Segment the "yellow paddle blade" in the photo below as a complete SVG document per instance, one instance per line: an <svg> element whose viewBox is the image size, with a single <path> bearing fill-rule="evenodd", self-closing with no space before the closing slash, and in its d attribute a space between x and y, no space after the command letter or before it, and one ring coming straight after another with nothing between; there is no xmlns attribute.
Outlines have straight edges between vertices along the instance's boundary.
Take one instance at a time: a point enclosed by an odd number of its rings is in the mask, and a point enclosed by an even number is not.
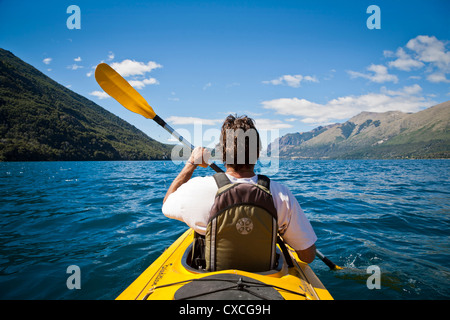
<svg viewBox="0 0 450 320"><path fill-rule="evenodd" d="M115 70L105 63L101 63L96 67L95 74L96 80L102 89L126 108L133 112L140 114L146 118L152 119L157 115L152 108L142 96L118 73Z"/></svg>

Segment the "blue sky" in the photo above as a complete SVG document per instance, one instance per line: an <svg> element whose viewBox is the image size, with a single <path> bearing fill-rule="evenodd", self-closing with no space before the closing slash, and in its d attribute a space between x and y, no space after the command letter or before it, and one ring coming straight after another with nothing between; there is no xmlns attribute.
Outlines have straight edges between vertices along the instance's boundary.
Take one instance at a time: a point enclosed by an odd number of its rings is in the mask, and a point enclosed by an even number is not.
<svg viewBox="0 0 450 320"><path fill-rule="evenodd" d="M50 77L126 120L157 140L167 142L170 136L154 123L128 111L111 98L105 98L93 75L94 67L102 61L110 64L125 76L154 108L157 114L197 144L205 144L204 132L219 126L228 113L246 114L255 119L259 129L275 129L281 135L291 132L308 131L320 125L345 121L362 111L382 112L392 110L415 112L450 99L450 29L447 22L450 11L450 1L363 1L76 1L56 1L24 2L4 0L0 2L0 47L12 52ZM70 15L65 11L73 3L81 9L81 29L68 29L66 23ZM370 5L377 5L381 11L381 29L368 29L366 22L371 15L365 12ZM202 123L202 137L194 134L194 121Z"/></svg>

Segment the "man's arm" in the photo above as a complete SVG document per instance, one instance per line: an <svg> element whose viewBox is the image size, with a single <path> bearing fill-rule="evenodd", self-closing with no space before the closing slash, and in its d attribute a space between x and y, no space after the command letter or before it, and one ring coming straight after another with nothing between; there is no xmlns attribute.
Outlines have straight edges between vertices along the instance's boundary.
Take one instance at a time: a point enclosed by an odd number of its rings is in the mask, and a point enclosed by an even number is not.
<svg viewBox="0 0 450 320"><path fill-rule="evenodd" d="M176 191L180 186L189 181L198 165L204 167L208 166L207 162L209 157L209 154L205 148L198 147L193 150L189 159L182 170L174 180L168 190L163 200L163 204L171 194Z"/></svg>
<svg viewBox="0 0 450 320"><path fill-rule="evenodd" d="M163 200L163 204L165 202L169 195L176 191L179 187L188 181L191 177L197 166L197 165L186 162L186 164L182 170L174 180L170 186Z"/></svg>
<svg viewBox="0 0 450 320"><path fill-rule="evenodd" d="M309 264L309 263L313 262L314 259L316 254L316 247L314 243L312 246L304 250L295 251L300 259L301 260L304 262Z"/></svg>

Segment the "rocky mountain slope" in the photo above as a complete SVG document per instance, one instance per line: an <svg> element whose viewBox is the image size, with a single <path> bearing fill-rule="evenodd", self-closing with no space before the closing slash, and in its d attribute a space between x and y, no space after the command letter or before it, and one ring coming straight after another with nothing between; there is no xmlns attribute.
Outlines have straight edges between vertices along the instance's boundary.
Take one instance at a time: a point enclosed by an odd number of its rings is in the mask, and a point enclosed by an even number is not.
<svg viewBox="0 0 450 320"><path fill-rule="evenodd" d="M319 127L309 132L289 134L282 137L278 140L281 158L292 159L393 159L416 158L450 158L450 100L416 113L406 113L395 111L382 113L362 112L344 123L330 125L326 127Z"/></svg>

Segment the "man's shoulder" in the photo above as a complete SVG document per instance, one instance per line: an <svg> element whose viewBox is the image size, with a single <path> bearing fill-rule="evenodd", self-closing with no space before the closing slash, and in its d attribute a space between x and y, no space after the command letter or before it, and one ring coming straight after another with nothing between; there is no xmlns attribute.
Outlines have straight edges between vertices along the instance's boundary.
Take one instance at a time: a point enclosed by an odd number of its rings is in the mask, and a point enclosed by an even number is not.
<svg viewBox="0 0 450 320"><path fill-rule="evenodd" d="M187 200L191 201L197 197L204 197L208 198L210 195L213 196L217 190L217 187L214 180L213 176L206 176L204 177L198 176L190 179L190 180L183 184L174 192L167 198L166 203L183 202Z"/></svg>
<svg viewBox="0 0 450 320"><path fill-rule="evenodd" d="M271 196L284 198L289 197L293 197L293 195L289 188L284 184L277 181L275 181L271 179L270 182L270 190L272 194L273 195Z"/></svg>
<svg viewBox="0 0 450 320"><path fill-rule="evenodd" d="M189 181L182 185L182 186L191 187L195 186L200 187L208 187L216 186L215 180L214 180L213 176L198 176L190 179Z"/></svg>
<svg viewBox="0 0 450 320"><path fill-rule="evenodd" d="M212 176L195 176L197 177L193 177L188 181L203 182L212 182L214 181L214 177Z"/></svg>
<svg viewBox="0 0 450 320"><path fill-rule="evenodd" d="M272 179L270 179L270 184L271 188L273 187L277 189L284 190L289 190L289 188L284 184L280 182L276 181Z"/></svg>

